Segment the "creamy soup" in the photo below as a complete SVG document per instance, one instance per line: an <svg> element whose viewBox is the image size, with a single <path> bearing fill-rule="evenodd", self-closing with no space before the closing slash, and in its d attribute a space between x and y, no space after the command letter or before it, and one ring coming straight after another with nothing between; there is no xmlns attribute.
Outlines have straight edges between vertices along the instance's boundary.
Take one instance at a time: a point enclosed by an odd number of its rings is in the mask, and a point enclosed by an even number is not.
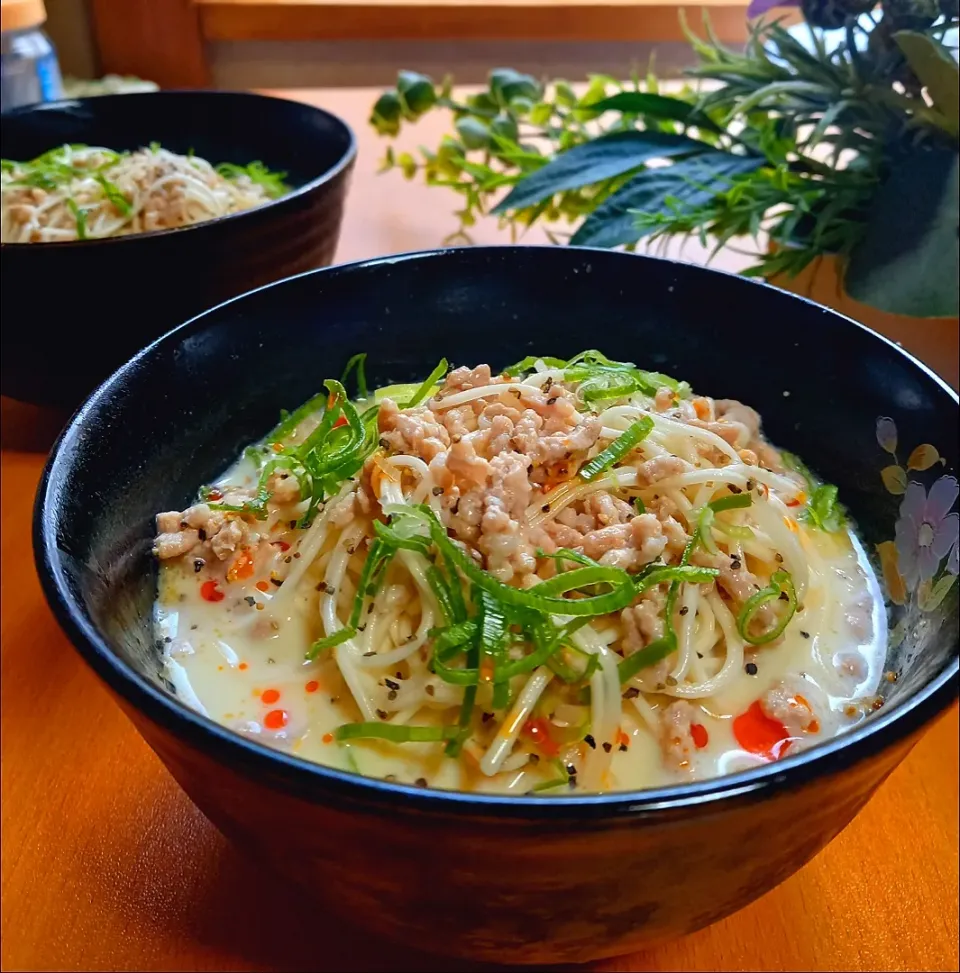
<svg viewBox="0 0 960 973"><path fill-rule="evenodd" d="M184 510L159 514L156 552L162 563L155 621L166 677L181 700L220 724L303 758L366 775L427 787L547 795L642 788L714 777L779 759L834 736L865 717L877 702L887 639L883 603L875 575L831 488L763 438L758 414L739 402L694 395L685 383L589 352L570 361L531 358L495 376L488 366L437 370L422 384L367 391L361 362L353 400L338 382L282 422Z"/></svg>

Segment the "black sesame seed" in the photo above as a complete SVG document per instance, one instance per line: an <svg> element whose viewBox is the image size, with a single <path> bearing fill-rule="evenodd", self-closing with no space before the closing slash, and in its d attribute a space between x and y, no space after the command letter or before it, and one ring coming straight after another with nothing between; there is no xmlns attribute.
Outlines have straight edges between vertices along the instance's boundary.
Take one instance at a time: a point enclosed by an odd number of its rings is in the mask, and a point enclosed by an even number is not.
<svg viewBox="0 0 960 973"><path fill-rule="evenodd" d="M775 559L778 563L782 563L783 561L783 557L780 553L776 553L775 555Z"/></svg>
<svg viewBox="0 0 960 973"><path fill-rule="evenodd" d="M391 690L388 694L387 698L391 701L395 700L398 694L396 690Z"/></svg>
<svg viewBox="0 0 960 973"><path fill-rule="evenodd" d="M274 586L279 587L283 585L283 580L278 578L270 577L270 581Z"/></svg>
<svg viewBox="0 0 960 973"><path fill-rule="evenodd" d="M395 682L389 678L385 678L384 683L387 687L392 690L396 690L400 688L399 684Z"/></svg>
<svg viewBox="0 0 960 973"><path fill-rule="evenodd" d="M731 484L729 486L729 491L734 494L742 494L742 489L735 485Z"/></svg>
<svg viewBox="0 0 960 973"><path fill-rule="evenodd" d="M245 596L243 600L252 608L256 603L254 596Z"/></svg>
<svg viewBox="0 0 960 973"><path fill-rule="evenodd" d="M195 623L190 626L191 631L192 630L197 630L198 628L198 624Z"/></svg>
<svg viewBox="0 0 960 973"><path fill-rule="evenodd" d="M756 664L752 662L750 662L745 665L745 670L748 675L756 675L758 671L758 668Z"/></svg>
<svg viewBox="0 0 960 973"><path fill-rule="evenodd" d="M486 723L493 719L495 714L491 712L483 712L481 718L483 723Z"/></svg>
<svg viewBox="0 0 960 973"><path fill-rule="evenodd" d="M610 753L612 749L612 744L609 742L603 742L602 745L603 750L607 753Z"/></svg>
<svg viewBox="0 0 960 973"><path fill-rule="evenodd" d="M786 591L782 591L779 596L779 600L784 601L789 601L789 596Z"/></svg>
<svg viewBox="0 0 960 973"><path fill-rule="evenodd" d="M596 743L594 738L591 734L587 734L584 738L584 740L591 749L596 749Z"/></svg>
<svg viewBox="0 0 960 973"><path fill-rule="evenodd" d="M199 573L203 568L205 563L203 559L197 558L194 562L194 569L195 573Z"/></svg>
<svg viewBox="0 0 960 973"><path fill-rule="evenodd" d="M207 537L206 531L202 527L198 531L198 537L201 542L206 541Z"/></svg>
<svg viewBox="0 0 960 973"><path fill-rule="evenodd" d="M364 653L363 654L364 657L371 657L377 654L376 653L375 651L371 650Z"/></svg>
<svg viewBox="0 0 960 973"><path fill-rule="evenodd" d="M435 686L429 683L425 685L424 689L427 695L434 696L435 692Z"/></svg>
<svg viewBox="0 0 960 973"><path fill-rule="evenodd" d="M731 570L740 570L742 566L740 559L732 558L730 566Z"/></svg>
<svg viewBox="0 0 960 973"><path fill-rule="evenodd" d="M379 438L378 445L383 449L389 449L390 445L388 441L384 438Z"/></svg>
<svg viewBox="0 0 960 973"><path fill-rule="evenodd" d="M571 777L575 777L577 773L577 769L575 765L571 764L566 764L566 771Z"/></svg>
<svg viewBox="0 0 960 973"><path fill-rule="evenodd" d="M628 751L628 746L625 744L620 744L619 749L619 751L624 752Z"/></svg>
<svg viewBox="0 0 960 973"><path fill-rule="evenodd" d="M689 611L689 607L687 606L683 606L679 611L679 615L683 616L687 615Z"/></svg>
<svg viewBox="0 0 960 973"><path fill-rule="evenodd" d="M540 760L539 754L532 753L529 755L528 762L531 764L538 764Z"/></svg>
<svg viewBox="0 0 960 973"><path fill-rule="evenodd" d="M640 694L640 690L635 687L629 687L623 694L623 698L628 699L632 699L638 697Z"/></svg>
<svg viewBox="0 0 960 973"><path fill-rule="evenodd" d="M164 637L163 641L168 644L172 642L172 638L170 636L166 636L167 637Z"/></svg>
<svg viewBox="0 0 960 973"><path fill-rule="evenodd" d="M441 496L444 492L444 488L441 486L435 486L432 490L433 496Z"/></svg>
<svg viewBox="0 0 960 973"><path fill-rule="evenodd" d="M807 631L801 630L800 635L805 639L809 639L811 634Z"/></svg>
<svg viewBox="0 0 960 973"><path fill-rule="evenodd" d="M701 659L703 658L703 654L699 652L696 653L698 658Z"/></svg>
<svg viewBox="0 0 960 973"><path fill-rule="evenodd" d="M382 720L386 720L388 715L387 712L377 708L376 713L377 717Z"/></svg>
<svg viewBox="0 0 960 973"><path fill-rule="evenodd" d="M423 788L427 787L428 783L426 779L422 777L418 777L414 782L416 786Z"/></svg>
<svg viewBox="0 0 960 973"><path fill-rule="evenodd" d="M550 512L551 507L549 503L548 504L544 504L541 508L542 511L546 513Z"/></svg>

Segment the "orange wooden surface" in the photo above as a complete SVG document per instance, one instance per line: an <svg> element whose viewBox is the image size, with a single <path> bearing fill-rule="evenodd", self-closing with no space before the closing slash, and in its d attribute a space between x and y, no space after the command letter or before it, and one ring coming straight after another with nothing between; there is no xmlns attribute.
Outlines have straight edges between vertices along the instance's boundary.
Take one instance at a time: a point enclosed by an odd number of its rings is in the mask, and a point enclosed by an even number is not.
<svg viewBox="0 0 960 973"><path fill-rule="evenodd" d="M0 490L0 738L2 742L2 899L0 911L0 964L3 970L217 970L421 971L463 969L331 924L298 893L250 863L224 840L189 802L61 635L42 598L30 555L30 518L44 453L3 450ZM748 908L711 928L653 951L594 965L595 970L958 970L958 714L955 706L923 739L850 827L798 874ZM346 116L358 129L361 151L339 255L342 260L434 245L451 229L451 201L442 191L401 184L399 175L374 176L379 148L362 125L371 91L298 93ZM29 433L29 411L5 409L4 418ZM486 243L505 239L492 224L479 227L476 238ZM734 270L740 258L724 254L720 264ZM427 145L441 129L418 133ZM7 423L3 442L14 442Z"/></svg>

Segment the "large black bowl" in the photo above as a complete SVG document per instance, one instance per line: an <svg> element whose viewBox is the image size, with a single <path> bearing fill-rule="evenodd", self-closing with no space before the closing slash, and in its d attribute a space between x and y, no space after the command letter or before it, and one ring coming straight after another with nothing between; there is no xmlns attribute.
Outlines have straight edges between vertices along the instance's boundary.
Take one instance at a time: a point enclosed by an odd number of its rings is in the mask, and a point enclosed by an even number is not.
<svg viewBox="0 0 960 973"><path fill-rule="evenodd" d="M932 586L891 594L903 604L890 607L902 639L887 662L900 675L881 710L847 734L774 765L729 777L650 791L564 798L482 796L415 789L327 769L260 746L190 711L160 679L150 620L156 573L150 554L153 512L182 506L247 444L265 434L280 410L300 403L360 349L368 351L375 381L407 381L424 376L442 353L455 362L504 365L531 352L568 356L588 346L684 377L706 394L741 396L762 410L771 439L794 449L838 487L871 549L893 539L900 498L887 492L879 470L896 462L877 442L878 416L896 422L901 458L923 442L937 446L945 464L906 474L926 485L957 471L957 395L922 366L876 334L825 309L765 285L691 266L622 254L561 248L492 248L400 256L303 275L226 303L170 333L126 365L96 392L65 431L50 461L38 497L35 531L37 561L46 594L62 626L172 773L208 817L246 849L310 887L317 902L384 934L448 953L513 963L587 960L690 932L741 907L790 875L839 833L912 746L924 726L957 696L957 587L932 611ZM884 421L879 436L889 449L893 427Z"/></svg>
<svg viewBox="0 0 960 973"><path fill-rule="evenodd" d="M127 151L156 142L180 154L192 150L212 163L261 161L272 169L286 172L293 192L262 207L188 227L142 235L64 243L8 244L0 246L0 306L2 310L0 391L10 397L42 405L75 408L94 387L135 352L187 318L251 288L330 263L336 250L348 179L357 152L353 133L343 121L325 111L292 101L249 93L202 91L167 91L77 99L19 109L2 115L2 156L24 161L64 143L87 143Z"/></svg>

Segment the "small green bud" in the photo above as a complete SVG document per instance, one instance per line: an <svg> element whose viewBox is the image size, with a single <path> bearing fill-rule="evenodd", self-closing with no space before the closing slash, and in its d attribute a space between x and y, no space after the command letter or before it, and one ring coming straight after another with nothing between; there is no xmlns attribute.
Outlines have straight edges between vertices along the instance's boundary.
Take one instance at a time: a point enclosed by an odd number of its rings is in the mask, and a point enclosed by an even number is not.
<svg viewBox="0 0 960 973"><path fill-rule="evenodd" d="M534 103L528 98L522 96L511 99L509 108L517 115L527 115L534 109Z"/></svg>
<svg viewBox="0 0 960 973"><path fill-rule="evenodd" d="M507 105L514 99L520 97L535 101L539 100L542 94L542 87L533 77L508 68L501 68L490 71L489 80L489 87L497 102L502 105Z"/></svg>
<svg viewBox="0 0 960 973"><path fill-rule="evenodd" d="M397 89L401 98L407 109L406 114L414 120L434 106L437 97L432 80L426 76L412 71L399 71Z"/></svg>
<svg viewBox="0 0 960 973"><path fill-rule="evenodd" d="M471 117L465 117L457 120L454 126L464 146L468 149L480 149L488 147L490 139L489 129L481 120Z"/></svg>
<svg viewBox="0 0 960 973"><path fill-rule="evenodd" d="M516 142L518 138L518 130L517 123L514 117L506 112L502 112L491 122L490 131L502 138L507 139L512 142Z"/></svg>
<svg viewBox="0 0 960 973"><path fill-rule="evenodd" d="M576 93L566 81L555 81L554 89L557 103L569 107L577 104L578 100Z"/></svg>
<svg viewBox="0 0 960 973"><path fill-rule="evenodd" d="M371 114L370 122L379 134L394 136L399 133L402 108L400 99L396 91L390 90L382 94L375 104Z"/></svg>
<svg viewBox="0 0 960 973"><path fill-rule="evenodd" d="M497 101L487 92L482 92L468 97L467 102L469 106L482 112L487 111L493 111L498 108Z"/></svg>
<svg viewBox="0 0 960 973"><path fill-rule="evenodd" d="M405 152L397 156L396 163L400 168L405 178L409 180L414 178L417 170L417 164L413 157L410 153Z"/></svg>

